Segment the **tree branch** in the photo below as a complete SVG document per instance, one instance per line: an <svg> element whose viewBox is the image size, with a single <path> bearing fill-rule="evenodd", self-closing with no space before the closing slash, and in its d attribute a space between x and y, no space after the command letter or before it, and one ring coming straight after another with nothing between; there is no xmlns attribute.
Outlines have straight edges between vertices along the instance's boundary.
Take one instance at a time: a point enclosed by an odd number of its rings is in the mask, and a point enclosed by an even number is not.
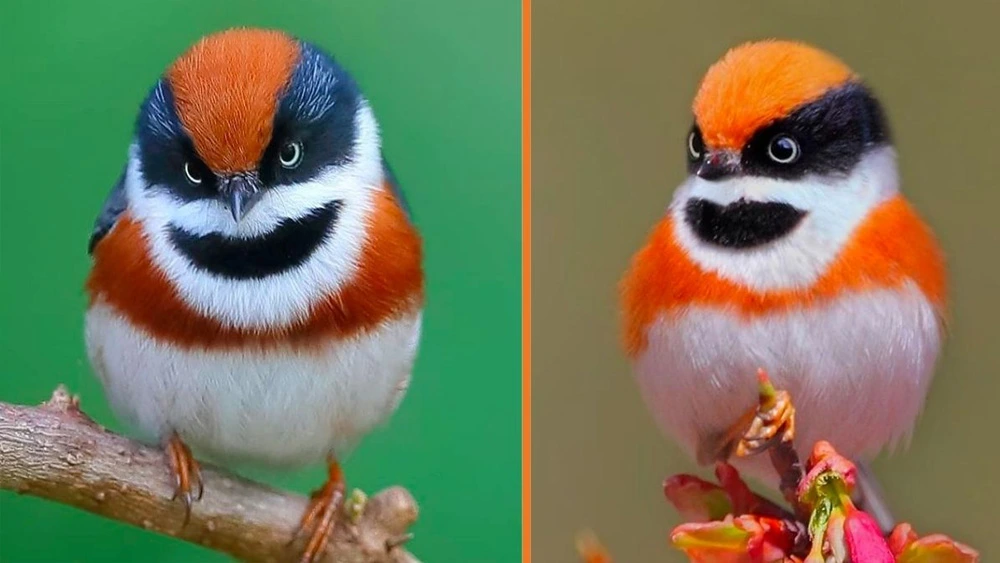
<svg viewBox="0 0 1000 563"><path fill-rule="evenodd" d="M205 491L203 499L195 504L188 524L183 526L184 510L181 501L172 501L174 486L162 452L105 430L79 410L78 400L60 386L50 400L37 408L0 403L0 489L41 497L223 552L245 561L262 562L294 561L302 547L287 545L307 504L305 497L272 489L205 464L202 469ZM417 518L417 505L407 490L394 486L369 499L352 525L346 515L335 531L321 562L356 563L417 563L416 559L400 546L408 538L407 531Z"/></svg>

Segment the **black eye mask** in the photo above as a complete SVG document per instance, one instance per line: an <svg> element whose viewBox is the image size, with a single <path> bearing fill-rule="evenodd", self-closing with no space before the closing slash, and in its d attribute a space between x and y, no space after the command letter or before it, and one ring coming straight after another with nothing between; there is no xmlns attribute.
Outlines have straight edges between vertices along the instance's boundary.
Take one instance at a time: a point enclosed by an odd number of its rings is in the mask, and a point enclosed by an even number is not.
<svg viewBox="0 0 1000 563"><path fill-rule="evenodd" d="M725 206L703 199L693 198L685 205L685 220L699 239L710 244L733 249L745 249L760 246L779 239L791 233L807 213L786 203L776 202L759 202L742 199Z"/></svg>
<svg viewBox="0 0 1000 563"><path fill-rule="evenodd" d="M890 133L880 104L866 87L859 83L849 83L838 88L832 89L815 101L802 105L784 118L775 121L759 129L741 150L737 174L795 180L810 174L827 175L849 173L866 153L890 141ZM795 161L787 163L777 162L769 153L769 147L777 136L788 136L799 146L799 153ZM703 163L706 151L702 149L697 157L692 152L688 138L688 169L693 175ZM701 147L701 133L696 123L690 132L695 136L695 148Z"/></svg>

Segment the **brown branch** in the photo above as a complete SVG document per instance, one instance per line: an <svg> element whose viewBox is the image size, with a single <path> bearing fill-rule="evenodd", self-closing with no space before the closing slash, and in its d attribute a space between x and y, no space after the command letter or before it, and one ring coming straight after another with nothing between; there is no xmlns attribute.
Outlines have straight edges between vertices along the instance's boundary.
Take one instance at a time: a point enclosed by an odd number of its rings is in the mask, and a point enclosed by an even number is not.
<svg viewBox="0 0 1000 563"><path fill-rule="evenodd" d="M257 562L295 561L302 545L288 546L307 501L304 497L266 487L211 466L203 465L204 498L195 504L189 523L183 526L184 512L181 502L171 500L174 485L161 452L105 430L79 410L78 400L60 386L49 401L36 408L0 403L0 488L45 498L229 554L242 560ZM400 546L417 516L417 504L405 489L396 487L385 490L368 500L351 525L347 515L335 531L321 562L358 563L416 563L416 559Z"/></svg>
<svg viewBox="0 0 1000 563"><path fill-rule="evenodd" d="M798 500L798 484L805 475L798 455L794 447L792 439L780 441L768 450L771 463L779 477L780 481L779 489L785 499L799 517L805 516L808 522L809 511Z"/></svg>

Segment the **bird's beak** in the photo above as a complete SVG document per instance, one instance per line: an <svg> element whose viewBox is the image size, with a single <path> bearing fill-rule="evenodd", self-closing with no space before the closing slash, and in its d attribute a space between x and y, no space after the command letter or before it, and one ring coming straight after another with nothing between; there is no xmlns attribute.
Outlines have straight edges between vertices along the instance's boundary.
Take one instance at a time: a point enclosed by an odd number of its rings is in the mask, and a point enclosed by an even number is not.
<svg viewBox="0 0 1000 563"><path fill-rule="evenodd" d="M728 150L710 151L696 172L696 176L709 181L720 180L740 173L740 157L738 153Z"/></svg>
<svg viewBox="0 0 1000 563"><path fill-rule="evenodd" d="M263 191L263 185L256 173L245 173L229 176L223 179L220 194L236 222L240 222L259 200Z"/></svg>

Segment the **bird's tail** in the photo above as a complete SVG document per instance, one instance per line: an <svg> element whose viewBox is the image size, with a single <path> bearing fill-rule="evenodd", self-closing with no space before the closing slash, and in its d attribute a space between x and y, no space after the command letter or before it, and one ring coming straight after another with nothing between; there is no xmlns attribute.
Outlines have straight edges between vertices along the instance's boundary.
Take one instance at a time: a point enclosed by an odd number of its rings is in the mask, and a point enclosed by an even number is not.
<svg viewBox="0 0 1000 563"><path fill-rule="evenodd" d="M858 482L859 502L860 508L873 517L887 536L895 526L895 522L888 505L884 492L870 466L865 462L856 462L859 478Z"/></svg>

